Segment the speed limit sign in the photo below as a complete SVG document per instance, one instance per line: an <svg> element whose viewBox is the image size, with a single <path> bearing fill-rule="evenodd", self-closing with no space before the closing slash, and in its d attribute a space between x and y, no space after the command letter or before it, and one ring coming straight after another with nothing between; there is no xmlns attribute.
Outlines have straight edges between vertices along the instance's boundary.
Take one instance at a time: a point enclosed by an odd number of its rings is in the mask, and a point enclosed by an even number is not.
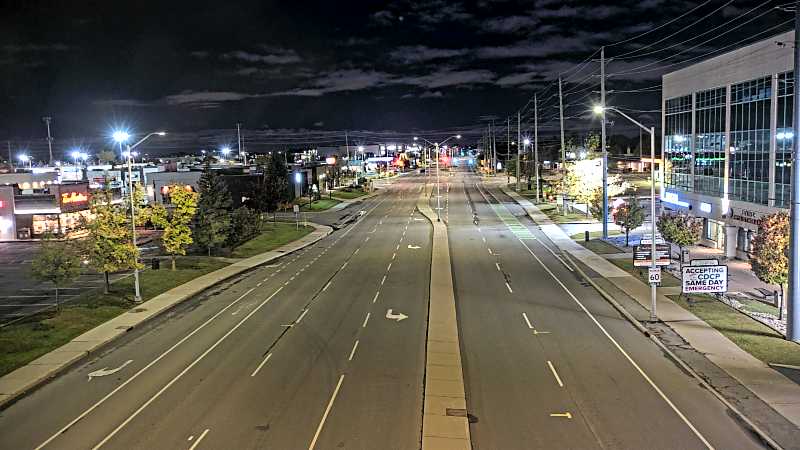
<svg viewBox="0 0 800 450"><path fill-rule="evenodd" d="M661 268L659 267L650 267L648 270L648 275L649 283L652 284L660 284L661 282Z"/></svg>

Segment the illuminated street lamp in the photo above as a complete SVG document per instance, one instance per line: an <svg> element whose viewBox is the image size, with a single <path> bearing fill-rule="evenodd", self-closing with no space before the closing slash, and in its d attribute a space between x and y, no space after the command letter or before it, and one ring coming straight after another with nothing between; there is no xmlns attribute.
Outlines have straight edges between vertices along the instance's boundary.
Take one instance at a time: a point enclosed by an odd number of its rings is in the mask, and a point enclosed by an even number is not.
<svg viewBox="0 0 800 450"><path fill-rule="evenodd" d="M436 210L437 216L437 222L440 221L440 212L441 208L440 197L440 174L439 170L440 164L439 160L441 155L439 149L442 145L451 139L461 139L461 135L459 134L457 135L451 136L440 142L432 142L424 138L414 137L414 140L422 139L429 144L435 146L436 156L436 166L437 186L436 184L437 192L437 206Z"/></svg>
<svg viewBox="0 0 800 450"><path fill-rule="evenodd" d="M651 155L651 171L651 197L650 201L651 217L651 260L650 269L656 269L656 233L655 182L655 127L648 128L621 111L613 107L598 105L593 106L593 113L603 116L605 111L612 111L624 117L642 129L650 133ZM651 302L650 317L651 321L657 321L656 284L651 282ZM603 201L607 201L606 197Z"/></svg>
<svg viewBox="0 0 800 450"><path fill-rule="evenodd" d="M81 154L82 153L76 150L73 150L71 153L72 158L73 156L74 165L77 166L77 161L79 157L80 159Z"/></svg>
<svg viewBox="0 0 800 450"><path fill-rule="evenodd" d="M134 277L135 293L134 302L139 303L142 301L140 289L140 283L138 265L138 249L136 239L135 212L135 206L133 198L134 193L133 190L132 169L133 157L137 153L132 150L154 135L165 136L167 132L161 131L149 133L133 145L127 144L127 142L132 136L125 131L115 131L112 136L121 146L124 142L126 145L126 152L128 172L129 196L131 211L132 242L135 250L134 271Z"/></svg>
<svg viewBox="0 0 800 450"><path fill-rule="evenodd" d="M18 156L19 160L23 163L24 166L24 163L28 163L29 164L29 168L32 168L32 158L26 154L23 153Z"/></svg>

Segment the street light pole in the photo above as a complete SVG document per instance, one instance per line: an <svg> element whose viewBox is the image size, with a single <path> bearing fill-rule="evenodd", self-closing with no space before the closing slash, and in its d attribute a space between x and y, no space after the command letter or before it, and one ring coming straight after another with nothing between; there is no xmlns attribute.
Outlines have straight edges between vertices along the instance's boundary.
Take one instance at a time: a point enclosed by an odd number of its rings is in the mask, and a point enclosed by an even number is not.
<svg viewBox="0 0 800 450"><path fill-rule="evenodd" d="M651 158L651 165L650 169L651 181L651 185L650 189L651 193L650 203L651 217L651 244L650 248L651 258L650 268L654 269L657 268L656 259L657 252L656 239L656 213L655 180L655 127L647 128L642 124L616 108L599 105L594 108L595 113L601 114L604 119L606 110L612 111L622 116L650 134ZM657 310L657 287L655 283L650 283L651 289L651 297L650 320L654 322L658 321Z"/></svg>
<svg viewBox="0 0 800 450"><path fill-rule="evenodd" d="M602 216L602 231L603 239L608 239L608 184L607 180L608 172L608 155L606 143L606 119L605 110L606 102L605 79L605 66L604 47L601 47L601 105L603 108L601 119L601 139L602 161L602 207L603 211Z"/></svg>
<svg viewBox="0 0 800 450"><path fill-rule="evenodd" d="M796 342L800 342L800 168L798 164L800 160L800 95L798 95L798 86L800 86L800 31L800 2L795 2L794 77L794 109L795 113L793 118L794 134L792 153L793 161L791 180L790 233L788 288L787 309L787 339Z"/></svg>
<svg viewBox="0 0 800 450"><path fill-rule="evenodd" d="M521 130L520 126L521 120L521 113L522 112L518 111L517 116L518 133L517 144L517 150L518 148L516 163L516 192L520 193L520 162L522 154L521 149Z"/></svg>
<svg viewBox="0 0 800 450"><path fill-rule="evenodd" d="M135 219L135 207L132 175L133 149L149 138L155 135L163 136L167 133L163 132L154 132L147 135L137 142L132 145L126 143L127 155L129 197L131 212L132 243L134 248L134 275L135 293L134 302L139 304L142 300L140 286L140 281L138 265L138 252ZM120 145L130 137L127 133L121 132L117 132L114 137L120 142Z"/></svg>
<svg viewBox="0 0 800 450"><path fill-rule="evenodd" d="M460 139L461 135L457 135L451 136L444 140L440 142L432 142L424 138L414 137L414 140L421 139L431 145L435 146L436 158L436 182L437 204L436 212L437 214L437 222L441 221L440 214L441 207L440 198L440 174L439 170L440 166L440 146L448 141L453 138Z"/></svg>

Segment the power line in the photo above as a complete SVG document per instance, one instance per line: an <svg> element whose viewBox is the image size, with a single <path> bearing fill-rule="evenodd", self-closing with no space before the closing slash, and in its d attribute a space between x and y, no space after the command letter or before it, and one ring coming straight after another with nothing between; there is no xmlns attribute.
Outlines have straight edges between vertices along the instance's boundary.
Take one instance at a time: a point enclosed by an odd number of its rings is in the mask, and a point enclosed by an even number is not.
<svg viewBox="0 0 800 450"><path fill-rule="evenodd" d="M611 47L632 41L647 35L664 27L671 24L676 21L690 14L709 3L712 0L706 0L706 1L692 9L680 15L659 26L649 30L645 32L630 38L607 45L607 47Z"/></svg>

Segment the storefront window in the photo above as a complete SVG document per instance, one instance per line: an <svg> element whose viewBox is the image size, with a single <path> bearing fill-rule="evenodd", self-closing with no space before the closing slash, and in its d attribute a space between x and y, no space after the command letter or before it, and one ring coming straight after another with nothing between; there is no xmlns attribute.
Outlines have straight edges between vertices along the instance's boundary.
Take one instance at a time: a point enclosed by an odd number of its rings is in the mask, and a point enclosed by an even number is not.
<svg viewBox="0 0 800 450"><path fill-rule="evenodd" d="M665 119L666 123L665 134L665 157L668 163L666 168L665 179L666 184L686 190L691 190L692 187L690 177L692 163L691 158L691 115L692 107L691 96L684 96L666 100Z"/></svg>
<svg viewBox="0 0 800 450"><path fill-rule="evenodd" d="M725 149L725 114L726 92L725 88L718 88L696 93L696 127L694 173L694 187L696 192L718 196L723 194L722 190L724 173Z"/></svg>
<svg viewBox="0 0 800 450"><path fill-rule="evenodd" d="M770 129L771 77L764 77L731 86L731 141L729 171L731 197L743 201L764 204L768 203Z"/></svg>

